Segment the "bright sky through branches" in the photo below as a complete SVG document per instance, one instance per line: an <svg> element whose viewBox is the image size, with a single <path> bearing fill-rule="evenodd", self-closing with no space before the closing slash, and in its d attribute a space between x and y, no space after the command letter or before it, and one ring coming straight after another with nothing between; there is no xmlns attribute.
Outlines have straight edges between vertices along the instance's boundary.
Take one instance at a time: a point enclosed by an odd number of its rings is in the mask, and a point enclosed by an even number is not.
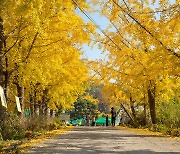
<svg viewBox="0 0 180 154"><path fill-rule="evenodd" d="M102 50L98 48L98 43L94 42L93 41L95 41L96 40L92 38L92 39L92 43L97 44L93 46L93 48L89 47L91 46L87 44L84 45L82 51L83 49L84 53L82 57L83 58L88 58L90 60L94 60L103 59L107 58L107 53L102 53ZM105 30L110 23L108 19L106 17L100 16L101 15L97 12L91 13L87 12L89 16L93 19L102 30ZM90 21L89 20L78 8L76 11L77 15L78 13L83 18L86 23ZM97 28L96 30L99 34L103 36L102 32Z"/></svg>
<svg viewBox="0 0 180 154"><path fill-rule="evenodd" d="M102 51L98 46L98 42L97 44L92 47L94 48L91 48L88 44L84 45L82 51L83 49L84 53L82 57L85 58L89 58L87 59L91 60L106 59L107 57L108 52L104 53L102 53ZM101 14L97 13L91 13L87 12L90 16L97 24L102 30L105 30L110 23L109 20L105 17L99 15ZM77 13L80 14L82 16L85 22L89 22L89 18L88 20L87 18L78 8ZM152 5L152 8L156 9L158 6L158 0L153 7ZM101 31L98 28L97 31L100 35L103 35ZM170 3L173 4L175 3L175 0L169 0ZM158 20L158 14L156 14ZM97 6L96 10L98 8Z"/></svg>

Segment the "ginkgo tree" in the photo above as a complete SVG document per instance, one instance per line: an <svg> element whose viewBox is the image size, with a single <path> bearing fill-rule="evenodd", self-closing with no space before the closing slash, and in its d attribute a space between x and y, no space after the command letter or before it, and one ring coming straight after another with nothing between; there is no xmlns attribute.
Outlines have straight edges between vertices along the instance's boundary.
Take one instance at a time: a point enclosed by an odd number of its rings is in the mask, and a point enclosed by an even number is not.
<svg viewBox="0 0 180 154"><path fill-rule="evenodd" d="M65 2L63 0L53 1L40 1L36 0L32 1L25 1L21 0L15 1L11 1L2 0L0 7L0 30L1 34L0 41L1 39L0 46L1 62L0 71L1 85L7 90L6 93L9 100L13 100L14 95L28 99L32 104L36 104L38 102L45 103L45 106L54 109L59 106L70 107L75 100L83 93L86 88L86 82L88 79L88 71L84 64L80 58L81 53L80 49L84 43L88 43L90 40L90 34L94 32L94 26L90 23L85 23L81 17L75 13L76 6L73 1L69 0ZM82 0L78 2L81 7L88 9L88 5ZM4 110L2 106L0 106L1 118L2 122L4 119ZM33 98L35 102L31 102L32 96ZM46 96L46 102L42 101ZM24 107L22 99L21 106Z"/></svg>
<svg viewBox="0 0 180 154"><path fill-rule="evenodd" d="M153 1L120 0L118 1L114 0L102 1L93 1L101 7L100 13L109 19L110 23L110 27L108 27L106 31L101 31L106 35L102 39L98 38L100 45L105 52L109 51L108 61L101 64L97 67L97 71L102 78L101 79L104 83L116 85L118 89L125 93L129 100L135 100L132 102L139 102L143 97L145 102L149 104L150 113L152 122L154 125L156 122L156 118L155 105L158 100L164 96L171 98L175 97L176 99L179 91L179 63L180 65L179 56L179 34L178 36L180 25L178 24L179 16L179 1L177 0L173 4L165 0ZM124 89L129 89L128 91L124 91ZM168 83L171 83L168 87Z"/></svg>

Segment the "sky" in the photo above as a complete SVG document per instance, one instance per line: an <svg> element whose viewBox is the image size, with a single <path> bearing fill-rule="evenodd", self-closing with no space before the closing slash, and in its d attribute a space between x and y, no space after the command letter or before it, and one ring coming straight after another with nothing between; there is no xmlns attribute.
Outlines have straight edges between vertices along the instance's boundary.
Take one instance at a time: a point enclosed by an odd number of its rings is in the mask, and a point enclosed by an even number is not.
<svg viewBox="0 0 180 154"><path fill-rule="evenodd" d="M83 46L82 51L84 51L84 53L82 57L83 58L88 58L89 60L93 60L95 61L101 59L105 59L103 58L107 57L107 53L102 53L102 50L98 48L98 44L94 45L93 48L87 44L86 44L84 45ZM108 19L99 15L98 13L88 13L90 16L98 25L102 30L105 30L109 23ZM89 19L79 10L77 10L77 13L83 18L85 22L89 22ZM100 30L97 29L96 31L103 35L100 31Z"/></svg>

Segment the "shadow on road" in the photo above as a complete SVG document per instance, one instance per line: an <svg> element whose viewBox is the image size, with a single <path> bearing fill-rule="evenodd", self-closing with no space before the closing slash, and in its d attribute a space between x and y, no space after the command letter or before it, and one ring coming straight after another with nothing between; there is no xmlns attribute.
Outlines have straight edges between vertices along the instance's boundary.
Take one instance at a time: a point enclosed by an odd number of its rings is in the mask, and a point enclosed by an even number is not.
<svg viewBox="0 0 180 154"><path fill-rule="evenodd" d="M52 154L56 153L63 154L171 154L169 153L176 154L180 154L177 152L155 152L147 150L141 150L125 151L117 152L111 151L95 150L84 148L85 149L71 150L57 150L50 148L50 150L46 148L45 149L37 150L34 152L31 153L38 153L36 154L40 153L47 154L52 153Z"/></svg>
<svg viewBox="0 0 180 154"><path fill-rule="evenodd" d="M90 154L92 153L96 154L100 153L107 154L112 154L110 153L117 154L121 153L124 154L142 154L163 153L179 153L177 152L155 152L151 150L151 148L144 147L142 141L137 141L140 139L138 138L151 137L153 136L143 135L136 135L130 132L122 131L124 132L119 133L120 131L112 127L78 127L68 133L55 138L46 140L44 143L40 144L36 147L31 149L30 153L44 153L44 154L48 153L75 154ZM137 148L137 147L142 145L141 147ZM144 148L145 149L141 149L142 147Z"/></svg>

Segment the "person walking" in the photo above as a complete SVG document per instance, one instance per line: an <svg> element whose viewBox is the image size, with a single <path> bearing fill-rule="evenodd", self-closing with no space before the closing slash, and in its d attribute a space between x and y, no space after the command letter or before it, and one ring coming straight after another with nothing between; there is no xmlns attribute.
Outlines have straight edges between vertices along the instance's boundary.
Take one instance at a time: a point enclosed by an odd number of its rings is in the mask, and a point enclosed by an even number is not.
<svg viewBox="0 0 180 154"><path fill-rule="evenodd" d="M113 106L111 109L111 118L113 120L111 120L113 128L115 125L116 113L115 109L114 108Z"/></svg>
<svg viewBox="0 0 180 154"><path fill-rule="evenodd" d="M106 117L106 126L108 126L108 114Z"/></svg>

